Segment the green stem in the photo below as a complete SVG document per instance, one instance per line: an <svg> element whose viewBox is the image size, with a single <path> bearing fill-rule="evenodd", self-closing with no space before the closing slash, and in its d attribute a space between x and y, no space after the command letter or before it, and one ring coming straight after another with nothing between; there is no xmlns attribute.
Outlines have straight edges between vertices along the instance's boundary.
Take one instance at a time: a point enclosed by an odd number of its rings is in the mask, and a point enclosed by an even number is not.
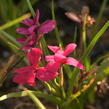
<svg viewBox="0 0 109 109"><path fill-rule="evenodd" d="M103 27L101 29L93 38L86 50L81 58L81 60L85 60L83 59L88 57L86 56L89 56L90 53L93 48L99 39L103 34L109 26L109 21L107 21Z"/></svg>
<svg viewBox="0 0 109 109"><path fill-rule="evenodd" d="M106 54L98 58L97 57L97 61L96 59L92 65L91 64L91 69L92 69L97 66L98 63L104 59L109 57L109 53Z"/></svg>
<svg viewBox="0 0 109 109"><path fill-rule="evenodd" d="M23 20L24 20L30 17L32 15L29 13L27 14L26 14L16 19L5 24L1 26L0 25L0 30L3 30L8 28L22 21Z"/></svg>
<svg viewBox="0 0 109 109"><path fill-rule="evenodd" d="M85 53L86 47L86 21L87 15L85 15L84 18L84 20L82 28L82 37L83 43L82 41L83 44L83 48Z"/></svg>
<svg viewBox="0 0 109 109"><path fill-rule="evenodd" d="M72 74L68 81L69 87L68 86L67 96L70 96L72 94L73 88L76 82L77 77L78 75L79 69L75 68L74 69L72 72Z"/></svg>
<svg viewBox="0 0 109 109"><path fill-rule="evenodd" d="M58 30L57 23L55 29L56 38L59 44L60 48L62 48L63 44L61 40L60 35ZM52 17L55 21L56 20L54 10L54 0L52 0Z"/></svg>
<svg viewBox="0 0 109 109"><path fill-rule="evenodd" d="M35 12L33 8L32 9L32 5L30 1L31 0L27 0L27 3L29 8L31 12L33 17L35 16Z"/></svg>
<svg viewBox="0 0 109 109"><path fill-rule="evenodd" d="M66 94L65 96L64 85L64 79L63 70L61 66L60 71L60 75L59 73L60 80L59 78L59 83L61 90L63 99L64 97L65 99Z"/></svg>
<svg viewBox="0 0 109 109"><path fill-rule="evenodd" d="M46 41L44 37L44 35L41 39L41 43L44 53L45 56L50 54L47 47Z"/></svg>
<svg viewBox="0 0 109 109"><path fill-rule="evenodd" d="M101 6L99 14L96 20L97 22L95 28L96 30L99 25L101 20L101 19L103 15L104 10L108 1L109 0L104 0Z"/></svg>
<svg viewBox="0 0 109 109"><path fill-rule="evenodd" d="M63 102L60 98L49 94L45 94L40 91L30 91L35 94L34 95L40 98L44 98L46 100L54 103L55 104L61 105ZM0 97L0 101L1 101L11 98L21 97L28 96L27 92L25 91L20 91L22 92L17 92L6 94Z"/></svg>
<svg viewBox="0 0 109 109"><path fill-rule="evenodd" d="M39 109L47 109L45 107L40 101L40 100L34 95L35 94L30 91L26 89L25 90L28 95L33 101L38 108Z"/></svg>
<svg viewBox="0 0 109 109"><path fill-rule="evenodd" d="M3 38L6 38L12 42L18 47L20 47L20 45L15 39L15 38L6 32L2 30L0 30L0 33L4 35L5 36L7 36Z"/></svg>

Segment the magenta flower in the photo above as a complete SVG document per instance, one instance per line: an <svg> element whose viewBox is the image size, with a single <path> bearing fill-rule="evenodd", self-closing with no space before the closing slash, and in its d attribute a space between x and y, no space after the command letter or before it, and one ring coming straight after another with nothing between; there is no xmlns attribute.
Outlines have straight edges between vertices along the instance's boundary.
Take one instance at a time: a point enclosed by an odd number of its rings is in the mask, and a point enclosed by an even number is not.
<svg viewBox="0 0 109 109"><path fill-rule="evenodd" d="M30 65L22 68L17 69L13 72L17 72L17 74L13 79L13 81L21 85L26 84L26 83L32 86L36 85L35 84L35 78L37 78L42 81L46 81L47 82L53 79L57 76L58 76L58 73L56 72L52 72L49 68L51 67L39 67L38 65L40 61L42 53L42 51L38 48L32 48L30 52L27 53L27 57L29 61Z"/></svg>
<svg viewBox="0 0 109 109"><path fill-rule="evenodd" d="M58 46L48 46L48 47L51 51L55 53L56 54L52 55L46 56L46 61L51 63L48 64L48 67L52 67L50 68L54 69L54 71L57 71L60 66L64 64L66 64L76 67L80 69L84 69L84 67L80 62L75 59L71 57L66 57L66 56L75 50L76 46L76 44L72 43L71 43L67 45L65 49L65 50L60 49Z"/></svg>
<svg viewBox="0 0 109 109"><path fill-rule="evenodd" d="M38 9L36 12L36 14L34 18L35 19L31 19L29 18L21 22L23 24L27 26L27 28L23 28L23 27L17 29L16 31L20 34L25 35L25 37L23 38L18 38L17 41L22 44L23 44L23 49L30 49L35 46L36 42L45 34L51 31L55 28L55 23L57 23L53 20L48 20L39 25L39 19L40 13Z"/></svg>

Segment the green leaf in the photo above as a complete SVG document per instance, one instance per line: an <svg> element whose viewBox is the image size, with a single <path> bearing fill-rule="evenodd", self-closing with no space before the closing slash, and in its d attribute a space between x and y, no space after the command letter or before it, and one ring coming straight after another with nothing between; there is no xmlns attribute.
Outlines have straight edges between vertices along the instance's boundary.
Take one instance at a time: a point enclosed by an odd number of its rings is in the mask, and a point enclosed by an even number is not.
<svg viewBox="0 0 109 109"><path fill-rule="evenodd" d="M62 100L60 98L49 94L45 94L40 91L30 91L33 93L38 97L41 98L43 98L48 101L52 102L56 104L61 104L62 102ZM18 92L6 94L0 97L0 101L1 101L11 98L21 97L28 96L27 92L25 91L20 91L22 92Z"/></svg>
<svg viewBox="0 0 109 109"><path fill-rule="evenodd" d="M95 72L97 74L96 81L96 82L101 80L105 77L109 75L109 60L105 60L105 62L103 62Z"/></svg>
<svg viewBox="0 0 109 109"><path fill-rule="evenodd" d="M28 5L26 5L26 1L25 0L21 0L18 5L19 6L17 6L20 14L24 13L28 11ZM33 5L37 3L39 1L37 0L31 0L31 5ZM25 5L24 6L24 4L25 4ZM20 10L19 11L19 9L20 9Z"/></svg>
<svg viewBox="0 0 109 109"><path fill-rule="evenodd" d="M56 38L58 42L60 47L62 48L63 46L62 40L61 40L59 31L56 23L55 31L54 29L56 36ZM56 21L54 9L54 0L52 0L52 16L53 20L55 20Z"/></svg>
<svg viewBox="0 0 109 109"><path fill-rule="evenodd" d="M26 14L18 18L7 23L1 26L0 25L0 30L3 30L8 28L24 20L30 17L32 15L29 13L27 14Z"/></svg>
<svg viewBox="0 0 109 109"><path fill-rule="evenodd" d="M0 30L0 33L4 35L3 38L1 35L0 38L1 36L3 40L8 39L6 40L10 41L18 47L20 47L20 45L13 36L6 32L2 30ZM8 43L7 41L6 43Z"/></svg>
<svg viewBox="0 0 109 109"><path fill-rule="evenodd" d="M25 89L25 90L28 95L33 101L35 104L37 108L38 106L38 109L47 109L45 107L35 95L34 93L29 90Z"/></svg>
<svg viewBox="0 0 109 109"><path fill-rule="evenodd" d="M108 20L106 24L105 22L105 24L101 29L94 37L87 48L82 57L81 60L84 60L84 58L87 58L95 45L100 38L101 38L103 34L109 26L109 22Z"/></svg>
<svg viewBox="0 0 109 109"><path fill-rule="evenodd" d="M35 15L35 12L30 1L31 0L27 0L27 3L30 10L34 18Z"/></svg>

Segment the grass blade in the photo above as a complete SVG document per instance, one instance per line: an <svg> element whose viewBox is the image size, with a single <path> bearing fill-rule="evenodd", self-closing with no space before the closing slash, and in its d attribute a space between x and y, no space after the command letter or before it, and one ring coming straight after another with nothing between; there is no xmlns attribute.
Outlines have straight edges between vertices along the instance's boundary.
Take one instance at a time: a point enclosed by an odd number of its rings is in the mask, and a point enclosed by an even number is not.
<svg viewBox="0 0 109 109"><path fill-rule="evenodd" d="M100 38L101 38L103 34L109 26L109 22L108 20L106 24L105 22L105 24L101 29L94 37L87 48L82 57L81 60L84 60L84 58L87 58L95 45Z"/></svg>
<svg viewBox="0 0 109 109"><path fill-rule="evenodd" d="M55 30L56 38L58 42L60 47L62 48L63 44L61 40L60 36L57 25L56 24ZM52 0L52 16L53 20L57 21L56 20L54 10L54 1Z"/></svg>
<svg viewBox="0 0 109 109"><path fill-rule="evenodd" d="M30 91L26 89L25 90L28 95L33 101L35 104L37 108L38 106L38 109L47 109L45 107L35 95L35 94Z"/></svg>
<svg viewBox="0 0 109 109"><path fill-rule="evenodd" d="M27 3L29 8L31 12L33 17L35 16L35 12L33 8L32 7L30 0L27 0Z"/></svg>
<svg viewBox="0 0 109 109"><path fill-rule="evenodd" d="M39 91L30 91L33 93L38 97L41 98L43 98L51 102L53 102L57 104L61 104L62 102L60 98L54 96L49 94L50 95L46 94L45 94ZM27 96L29 95L25 92L27 91L20 91L22 92L17 92L6 94L0 97L0 101L1 101L11 98L22 97Z"/></svg>
<svg viewBox="0 0 109 109"><path fill-rule="evenodd" d="M5 24L1 26L0 25L0 30L3 30L8 28L24 20L30 17L32 15L29 13L26 14L16 19Z"/></svg>
<svg viewBox="0 0 109 109"><path fill-rule="evenodd" d="M12 36L6 32L2 30L0 30L0 33L4 35L5 36L1 38L3 39L4 38L8 39L8 41L10 41L18 47L20 47L20 45L13 36Z"/></svg>

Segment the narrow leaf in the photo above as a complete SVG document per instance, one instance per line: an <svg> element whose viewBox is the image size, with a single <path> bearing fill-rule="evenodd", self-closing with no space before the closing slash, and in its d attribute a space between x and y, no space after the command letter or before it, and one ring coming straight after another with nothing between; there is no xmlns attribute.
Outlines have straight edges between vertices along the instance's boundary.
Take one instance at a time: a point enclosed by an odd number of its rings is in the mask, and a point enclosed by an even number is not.
<svg viewBox="0 0 109 109"><path fill-rule="evenodd" d="M1 26L0 25L0 30L3 30L8 28L24 20L30 17L32 15L29 13L26 14L16 19L5 24Z"/></svg>

